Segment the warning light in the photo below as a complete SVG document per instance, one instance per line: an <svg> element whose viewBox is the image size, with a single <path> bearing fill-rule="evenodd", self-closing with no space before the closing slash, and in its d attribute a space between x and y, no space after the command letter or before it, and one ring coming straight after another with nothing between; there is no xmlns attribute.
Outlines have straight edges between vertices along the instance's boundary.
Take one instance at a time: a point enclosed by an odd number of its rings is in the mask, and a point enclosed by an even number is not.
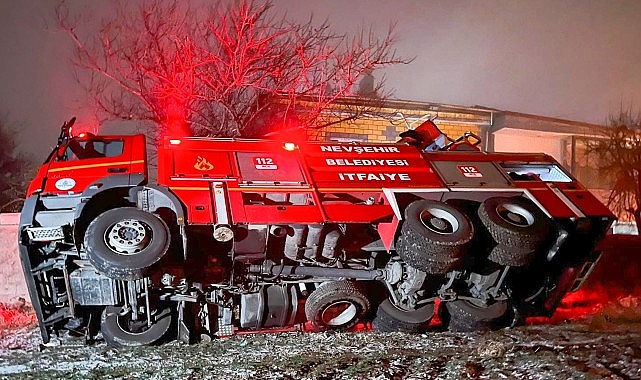
<svg viewBox="0 0 641 380"><path fill-rule="evenodd" d="M87 140L91 139L96 136L93 133L89 132L81 132L75 137L81 140Z"/></svg>
<svg viewBox="0 0 641 380"><path fill-rule="evenodd" d="M291 142L288 142L284 144L283 148L288 151L292 151L296 149L296 144Z"/></svg>
<svg viewBox="0 0 641 380"><path fill-rule="evenodd" d="M171 145L179 145L181 142L181 140L179 139L170 139L169 142Z"/></svg>

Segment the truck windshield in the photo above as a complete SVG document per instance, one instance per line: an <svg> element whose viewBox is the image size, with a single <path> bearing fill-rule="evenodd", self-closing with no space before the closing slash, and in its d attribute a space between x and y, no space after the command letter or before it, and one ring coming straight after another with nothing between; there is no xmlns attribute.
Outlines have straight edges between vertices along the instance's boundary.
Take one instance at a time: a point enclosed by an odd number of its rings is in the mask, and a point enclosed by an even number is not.
<svg viewBox="0 0 641 380"><path fill-rule="evenodd" d="M113 140L99 139L83 140L71 139L64 152L61 156L60 155L57 160L64 161L78 160L94 158L114 157L119 156L123 153L124 141L120 139Z"/></svg>

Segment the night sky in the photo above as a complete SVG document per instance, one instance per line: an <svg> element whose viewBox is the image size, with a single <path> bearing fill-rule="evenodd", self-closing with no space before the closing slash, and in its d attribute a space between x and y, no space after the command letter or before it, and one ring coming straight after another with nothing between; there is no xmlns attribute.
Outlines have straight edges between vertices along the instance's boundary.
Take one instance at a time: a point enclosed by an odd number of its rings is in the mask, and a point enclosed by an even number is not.
<svg viewBox="0 0 641 380"><path fill-rule="evenodd" d="M326 18L340 32L353 32L360 25L373 25L383 33L390 22L397 22L397 51L401 56L416 58L412 63L387 70L387 87L394 89L395 98L470 106L475 105L602 124L609 113L618 111L621 106L641 110L641 0L570 1L548 0L526 1L386 0L327 0L321 1L273 0L275 7L286 12L290 18L305 20L312 14L319 22ZM0 115L20 130L18 140L22 149L33 152L40 160L55 142L59 125L73 115L88 119L91 112L83 107L82 92L74 79L70 63L72 45L65 35L54 30L52 21L54 0L0 0ZM109 6L110 1L69 1L70 7L98 17Z"/></svg>

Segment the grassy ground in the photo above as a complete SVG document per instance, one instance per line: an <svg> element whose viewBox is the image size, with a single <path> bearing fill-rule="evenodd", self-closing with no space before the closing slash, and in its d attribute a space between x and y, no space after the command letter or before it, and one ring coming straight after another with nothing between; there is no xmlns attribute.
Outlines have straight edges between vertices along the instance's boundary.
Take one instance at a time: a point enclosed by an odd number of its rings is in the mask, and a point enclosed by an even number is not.
<svg viewBox="0 0 641 380"><path fill-rule="evenodd" d="M348 333L290 333L241 335L197 345L185 345L174 342L157 347L113 349L100 342L88 347L81 338L62 337L54 346L41 346L38 331L32 322L3 329L0 338L0 379L249 379L481 379L512 378L543 379L614 379L641 378L641 302L638 298L627 297L605 305L599 312L580 321L526 326L487 333L454 333L434 331L418 335L396 333L382 334L370 332Z"/></svg>

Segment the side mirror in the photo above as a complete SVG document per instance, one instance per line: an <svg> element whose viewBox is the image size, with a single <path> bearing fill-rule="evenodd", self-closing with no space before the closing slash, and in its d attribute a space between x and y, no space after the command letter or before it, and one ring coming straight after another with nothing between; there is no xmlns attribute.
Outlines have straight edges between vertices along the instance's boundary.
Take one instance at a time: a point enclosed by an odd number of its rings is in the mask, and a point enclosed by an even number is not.
<svg viewBox="0 0 641 380"><path fill-rule="evenodd" d="M67 147L64 145L62 145L57 148L56 155L57 160L66 160L65 153Z"/></svg>
<svg viewBox="0 0 641 380"><path fill-rule="evenodd" d="M75 122L76 118L77 117L73 117L68 121L63 123L60 134L58 140L58 144L62 144L64 141L69 139L72 135L72 128Z"/></svg>

